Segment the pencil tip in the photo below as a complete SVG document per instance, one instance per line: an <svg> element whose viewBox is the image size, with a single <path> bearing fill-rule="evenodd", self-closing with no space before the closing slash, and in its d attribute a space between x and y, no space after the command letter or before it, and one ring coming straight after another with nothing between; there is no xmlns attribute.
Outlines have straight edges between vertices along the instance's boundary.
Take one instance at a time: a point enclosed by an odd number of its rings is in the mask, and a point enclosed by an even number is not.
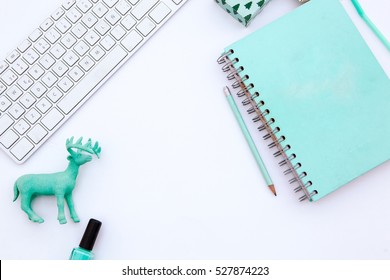
<svg viewBox="0 0 390 280"><path fill-rule="evenodd" d="M268 186L274 195L277 196L275 187L273 184Z"/></svg>

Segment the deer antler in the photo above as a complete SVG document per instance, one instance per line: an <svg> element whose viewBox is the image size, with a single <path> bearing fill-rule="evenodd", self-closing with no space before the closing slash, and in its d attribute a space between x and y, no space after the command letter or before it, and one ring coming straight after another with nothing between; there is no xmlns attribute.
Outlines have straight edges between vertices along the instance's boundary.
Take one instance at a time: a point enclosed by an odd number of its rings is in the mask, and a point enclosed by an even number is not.
<svg viewBox="0 0 390 280"><path fill-rule="evenodd" d="M66 147L70 155L71 154L73 157L75 154L76 153L72 150L74 149L78 149L78 150L87 152L91 154L95 154L98 158L100 157L101 147L99 147L99 143L96 141L93 147L92 145L92 141L90 138L84 146L82 143L82 141L83 137L81 137L74 143L73 144L74 137L72 136L71 138L66 140Z"/></svg>

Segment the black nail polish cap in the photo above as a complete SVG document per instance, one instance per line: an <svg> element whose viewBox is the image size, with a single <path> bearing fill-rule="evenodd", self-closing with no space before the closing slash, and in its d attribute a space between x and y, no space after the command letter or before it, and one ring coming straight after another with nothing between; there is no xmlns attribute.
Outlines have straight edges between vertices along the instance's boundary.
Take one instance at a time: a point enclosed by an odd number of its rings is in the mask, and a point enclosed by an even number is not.
<svg viewBox="0 0 390 280"><path fill-rule="evenodd" d="M82 248L90 251L92 250L102 224L101 222L95 219L90 219L87 226L83 236L79 245Z"/></svg>

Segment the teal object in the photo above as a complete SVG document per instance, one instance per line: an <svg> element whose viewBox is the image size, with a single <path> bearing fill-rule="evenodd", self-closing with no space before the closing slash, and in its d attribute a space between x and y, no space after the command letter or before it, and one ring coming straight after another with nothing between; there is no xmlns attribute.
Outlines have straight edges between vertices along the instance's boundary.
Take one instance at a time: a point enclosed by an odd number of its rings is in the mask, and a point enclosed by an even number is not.
<svg viewBox="0 0 390 280"><path fill-rule="evenodd" d="M70 258L70 260L91 260L94 258L94 254L92 251L94 245L102 224L101 222L95 219L90 219L82 238L80 242L79 247L73 249Z"/></svg>
<svg viewBox="0 0 390 280"><path fill-rule="evenodd" d="M390 159L390 109L390 81L343 7L338 0L314 0L308 2L281 18L226 48L230 61L235 61L234 68L244 67L239 74L248 90L250 96L258 92L259 96L254 98L256 103L264 101L263 109L269 109L267 120L275 119L270 125L271 130L281 128L276 134L278 139L282 136L286 137L280 144L287 149L283 153L291 159L292 167L297 166L296 173L301 176L301 187L306 186L310 199L316 201L379 165Z"/></svg>
<svg viewBox="0 0 390 280"><path fill-rule="evenodd" d="M31 207L31 202L36 196L43 195L53 195L57 198L58 214L58 219L60 224L65 224L67 221L64 214L64 203L66 199L68 205L71 217L75 223L80 221L75 211L72 196L72 192L75 186L80 166L92 160L91 154L95 154L99 158L101 150L97 141L93 146L90 138L84 146L82 143L82 137L73 143L74 138L72 137L66 141L66 147L69 153L68 159L69 161L69 165L65 171L51 174L35 174L25 175L18 178L14 185L14 200L15 202L20 193L21 199L21 208L28 216L30 220L34 222L42 223L45 221L33 211Z"/></svg>
<svg viewBox="0 0 390 280"><path fill-rule="evenodd" d="M272 193L276 196L276 191L274 185L266 167L261 157L253 140L247 127L237 106L233 98L229 89L229 88L225 87L224 90L226 96L229 104L241 129L246 139L252 153L263 176L268 186Z"/></svg>
<svg viewBox="0 0 390 280"><path fill-rule="evenodd" d="M390 52L390 43L375 25L365 13L358 0L351 0L355 8L359 15L366 23L371 29L374 33L385 46Z"/></svg>

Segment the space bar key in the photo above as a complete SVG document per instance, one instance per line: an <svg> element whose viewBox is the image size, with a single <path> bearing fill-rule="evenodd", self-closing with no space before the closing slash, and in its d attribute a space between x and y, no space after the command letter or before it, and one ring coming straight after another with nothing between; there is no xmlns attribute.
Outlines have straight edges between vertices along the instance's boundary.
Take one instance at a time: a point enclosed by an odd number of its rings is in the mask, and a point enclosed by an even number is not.
<svg viewBox="0 0 390 280"><path fill-rule="evenodd" d="M97 87L100 82L127 56L127 52L124 51L120 46L116 46L113 50L96 65L73 89L58 103L58 107L66 114L69 114L90 92Z"/></svg>

